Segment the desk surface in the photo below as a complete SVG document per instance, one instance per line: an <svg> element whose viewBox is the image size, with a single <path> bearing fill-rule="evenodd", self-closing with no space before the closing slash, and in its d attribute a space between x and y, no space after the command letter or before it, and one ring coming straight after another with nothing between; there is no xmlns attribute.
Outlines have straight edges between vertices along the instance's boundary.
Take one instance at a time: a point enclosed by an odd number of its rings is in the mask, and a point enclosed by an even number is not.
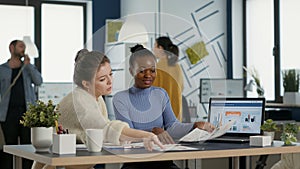
<svg viewBox="0 0 300 169"><path fill-rule="evenodd" d="M190 146L199 148L199 150L190 151L170 152L157 152L159 151L148 152L144 149L116 149L104 150L98 153L90 153L85 149L77 149L76 154L64 155L59 155L47 152L43 153L35 153L35 149L30 145L4 145L4 152L20 157L37 161L43 163L55 166L80 165L85 164L115 163L133 162L150 161L176 160L193 159L219 158L224 157L252 156L253 155L278 154L287 153L300 153L300 143L295 146L283 146L283 143L279 141L274 141L274 144L270 147L250 147L249 144L241 144L219 143L213 143L191 144Z"/></svg>

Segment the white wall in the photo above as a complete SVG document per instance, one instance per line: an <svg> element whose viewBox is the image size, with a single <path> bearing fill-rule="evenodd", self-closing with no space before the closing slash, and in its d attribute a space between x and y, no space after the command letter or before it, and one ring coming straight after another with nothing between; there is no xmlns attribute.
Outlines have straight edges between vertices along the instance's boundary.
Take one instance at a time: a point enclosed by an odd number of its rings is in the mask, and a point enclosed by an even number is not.
<svg viewBox="0 0 300 169"><path fill-rule="evenodd" d="M146 26L151 35L148 46L151 48L154 42L154 38L163 35L167 35L171 37L174 43L178 45L180 49L180 64L184 72L185 80L183 96L186 96L190 106L197 106L199 118L206 117L207 108L207 104L199 104L199 89L200 78L225 78L227 69L226 22L226 1L211 1L205 0L201 1L187 0L163 0L159 1L147 0L127 0L125 1L121 1L121 13L122 17L134 17L140 22ZM196 64L192 65L187 57L185 51L187 48L200 41L205 42L205 47L209 54ZM153 31L155 35L153 37Z"/></svg>
<svg viewBox="0 0 300 169"><path fill-rule="evenodd" d="M133 20L142 24L143 24L148 32L149 41L146 45L151 49L152 47L153 39L155 39L158 28L157 18L158 8L158 0L121 0L121 19L125 21L128 20Z"/></svg>

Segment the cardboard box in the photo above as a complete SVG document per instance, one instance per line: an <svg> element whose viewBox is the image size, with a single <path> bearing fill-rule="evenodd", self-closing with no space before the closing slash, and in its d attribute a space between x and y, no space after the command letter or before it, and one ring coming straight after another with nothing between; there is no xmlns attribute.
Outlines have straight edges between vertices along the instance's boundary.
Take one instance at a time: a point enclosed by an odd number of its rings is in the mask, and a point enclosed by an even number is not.
<svg viewBox="0 0 300 169"><path fill-rule="evenodd" d="M250 136L250 146L258 146L262 147L267 146L271 146L272 142L271 140L271 136Z"/></svg>
<svg viewBox="0 0 300 169"><path fill-rule="evenodd" d="M53 136L53 143L52 152L58 154L76 154L76 134L58 134L54 133Z"/></svg>

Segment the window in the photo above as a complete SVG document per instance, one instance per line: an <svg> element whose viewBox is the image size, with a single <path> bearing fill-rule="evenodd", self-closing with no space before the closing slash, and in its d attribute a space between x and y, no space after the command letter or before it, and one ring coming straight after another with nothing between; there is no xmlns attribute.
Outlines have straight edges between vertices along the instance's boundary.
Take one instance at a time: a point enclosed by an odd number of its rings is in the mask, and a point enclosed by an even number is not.
<svg viewBox="0 0 300 169"><path fill-rule="evenodd" d="M13 39L23 39L23 35L31 36L31 40L36 43L40 52L40 57L36 59L31 58L31 62L36 64L37 68L41 71L43 78L45 82L72 82L74 59L76 52L83 47L91 48L93 42L89 41L90 44L85 44L87 37L91 39L92 35L92 1L88 0L76 1L63 0L55 1L20 1L2 0L0 7L0 17L1 21L0 34L0 63L6 62L10 57L8 46Z"/></svg>
<svg viewBox="0 0 300 169"><path fill-rule="evenodd" d="M273 100L277 102L281 101L281 97L283 94L282 75L282 71L288 69L300 69L299 63L297 62L298 56L298 39L300 39L299 28L300 30L300 25L297 21L297 17L300 13L300 1L296 0L286 0L282 1L278 0L245 0L246 4L246 31L247 36L246 41L247 45L245 47L247 51L246 58L247 56L247 67L252 66L256 67L259 73L262 72L261 75L262 84L266 92L266 97L268 101Z"/></svg>
<svg viewBox="0 0 300 169"><path fill-rule="evenodd" d="M260 82L261 80L261 85L265 92L264 96L265 96L267 100L274 100L275 96L274 89L274 59L272 51L274 44L274 19L273 0L246 0L246 35L247 43L246 47L247 63L246 67L251 71L256 70L259 76ZM246 96L257 96L256 92L248 92ZM247 77L251 78L248 73ZM246 80L249 82L250 78Z"/></svg>
<svg viewBox="0 0 300 169"><path fill-rule="evenodd" d="M299 46L300 32L299 34L300 27L300 23L296 20L299 20L297 18L300 14L300 1L298 0L284 0L280 2L280 47L281 55L280 53L281 61L280 59L281 66L281 70L292 69L300 69L300 65L298 61L300 56L299 51ZM281 85L281 95L283 95L283 85Z"/></svg>
<svg viewBox="0 0 300 169"><path fill-rule="evenodd" d="M42 70L43 78L45 82L73 82L73 71L74 59L76 54L78 50L82 49L84 44L84 7L76 5L52 4L42 4L42 55Z"/></svg>
<svg viewBox="0 0 300 169"><path fill-rule="evenodd" d="M22 40L24 35L29 36L31 36L31 40L34 41L34 8L30 6L26 6L4 5L0 5L0 18L1 22L0 31L0 62L1 64L7 61L10 57L9 47L9 43L13 40L18 39ZM35 59L31 59L32 63Z"/></svg>

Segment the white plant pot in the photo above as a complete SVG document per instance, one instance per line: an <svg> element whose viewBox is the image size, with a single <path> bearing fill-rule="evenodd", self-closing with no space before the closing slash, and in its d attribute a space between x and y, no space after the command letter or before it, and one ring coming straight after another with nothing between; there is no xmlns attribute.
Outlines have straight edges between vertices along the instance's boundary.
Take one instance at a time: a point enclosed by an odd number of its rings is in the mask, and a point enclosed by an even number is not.
<svg viewBox="0 0 300 169"><path fill-rule="evenodd" d="M284 104L300 104L300 93L298 92L284 92L283 101Z"/></svg>
<svg viewBox="0 0 300 169"><path fill-rule="evenodd" d="M35 127L31 128L31 142L34 147L36 150L36 152L45 152L49 151L50 146L52 145L52 141L53 127Z"/></svg>
<svg viewBox="0 0 300 169"><path fill-rule="evenodd" d="M273 142L275 136L275 132L274 131L272 132L273 131L269 132L265 131L264 130L263 135L267 136L271 136L271 142Z"/></svg>

